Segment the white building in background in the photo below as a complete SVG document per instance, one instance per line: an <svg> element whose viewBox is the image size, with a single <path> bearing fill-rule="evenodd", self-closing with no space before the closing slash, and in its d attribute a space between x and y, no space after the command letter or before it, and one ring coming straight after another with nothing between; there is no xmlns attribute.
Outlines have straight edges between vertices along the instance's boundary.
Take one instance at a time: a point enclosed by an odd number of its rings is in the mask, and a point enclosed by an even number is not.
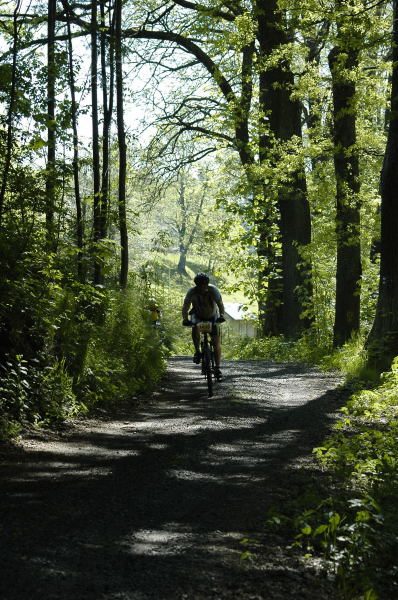
<svg viewBox="0 0 398 600"><path fill-rule="evenodd" d="M231 302L224 302L226 323L223 327L223 334L227 337L229 333L243 337L256 337L257 333L255 316L248 311L243 304Z"/></svg>

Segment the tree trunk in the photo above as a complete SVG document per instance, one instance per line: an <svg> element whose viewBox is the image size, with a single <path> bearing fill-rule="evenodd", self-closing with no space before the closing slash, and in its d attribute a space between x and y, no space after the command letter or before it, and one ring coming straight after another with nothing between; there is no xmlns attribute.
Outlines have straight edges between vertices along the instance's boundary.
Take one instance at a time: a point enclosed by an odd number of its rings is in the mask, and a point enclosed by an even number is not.
<svg viewBox="0 0 398 600"><path fill-rule="evenodd" d="M369 365L376 368L380 372L389 368L394 357L398 355L398 263L397 240L398 216L398 15L397 0L393 1L393 51L392 60L393 70L392 74L391 107L388 137L381 177L381 226L379 294L374 323L367 341L369 356Z"/></svg>
<svg viewBox="0 0 398 600"><path fill-rule="evenodd" d="M187 275L186 266L187 255L187 251L186 248L180 245L179 250L179 259L177 267L177 272L182 275Z"/></svg>
<svg viewBox="0 0 398 600"><path fill-rule="evenodd" d="M359 161L355 148L356 140L356 117L353 103L356 91L355 82L346 74L358 65L358 49L336 47L329 53L329 63L332 76L334 157L336 184L336 229L337 249L336 292L334 334L334 345L338 347L348 341L353 334L359 332L360 322L360 310L361 256L360 236Z"/></svg>
<svg viewBox="0 0 398 600"><path fill-rule="evenodd" d="M118 203L121 255L121 260L119 282L121 287L125 288L127 284L128 274L128 236L126 210L126 171L127 163L124 118L122 53L121 40L122 4L122 0L116 0L115 5L116 18L115 21L115 48L116 82L117 114L117 123L119 154L119 180Z"/></svg>
<svg viewBox="0 0 398 600"><path fill-rule="evenodd" d="M266 186L261 186L263 191L259 191L259 201L262 206L262 218L258 219L256 225L258 234L257 255L260 261L260 266L258 276L258 309L261 331L264 336L279 336L283 330L283 286L281 257L276 250L278 240L280 243L280 217L275 206L265 202L267 197ZM265 159L264 152L260 150L260 165ZM266 148L261 143L260 147Z"/></svg>
<svg viewBox="0 0 398 600"><path fill-rule="evenodd" d="M102 174L100 204L100 224L101 238L106 238L108 234L109 179L109 146L110 128L113 109L113 92L114 72L113 49L112 36L109 53L109 95L108 92L108 84L106 62L107 42L105 30L106 26L105 17L105 6L106 0L101 0L100 8L101 12L101 32L100 36L101 58L101 73L103 100L103 125L102 148ZM111 33L113 30L113 25L111 22L110 27Z"/></svg>
<svg viewBox="0 0 398 600"><path fill-rule="evenodd" d="M7 188L9 172L11 165L13 138L13 118L15 106L16 93L17 71L18 37L18 33L17 20L21 3L21 0L18 0L13 15L13 35L12 58L12 73L11 86L6 124L7 124L7 132L6 145L3 174L0 189L0 228L1 230L4 208L5 196Z"/></svg>
<svg viewBox="0 0 398 600"><path fill-rule="evenodd" d="M280 241L282 248L282 290L280 284L271 286L272 293L267 299L265 313L275 313L275 304L281 308L281 329L279 333L291 338L298 338L303 331L311 325L312 282L310 261L301 253L311 241L311 222L304 167L303 163L298 169L290 174L288 185L279 185L277 204L280 216ZM294 136L301 139L301 108L299 102L291 99L291 95L294 85L294 77L286 61L280 61L278 65L260 71L259 92L260 109L263 117L268 116L268 121L260 125L262 132L260 139L260 162L264 165L267 161L276 167L278 162L278 151L275 147L280 143L288 142ZM283 27L276 0L257 0L258 39L260 46L260 59L266 60L272 52L288 42L287 35ZM277 269L278 260L274 249L274 262ZM271 330L270 334L277 333Z"/></svg>
<svg viewBox="0 0 398 600"><path fill-rule="evenodd" d="M182 173L180 176L180 185L178 201L179 207L180 205L181 222L177 224L179 243L179 261L177 267L177 272L182 275L187 275L186 268L186 260L188 248L185 242L186 235L187 229L187 209L185 203L185 192L184 177Z"/></svg>
<svg viewBox="0 0 398 600"><path fill-rule="evenodd" d="M199 205L197 209L194 222L188 236L188 210L185 199L185 191L184 174L181 172L180 179L180 189L178 203L180 205L181 221L177 226L179 238L179 261L177 266L177 270L179 274L186 276L188 275L186 271L186 261L188 252L194 240L197 233L200 218L202 211L207 188L207 183L204 184Z"/></svg>
<svg viewBox="0 0 398 600"><path fill-rule="evenodd" d="M101 200L100 177L99 129L98 106L98 55L97 32L97 0L93 0L91 4L91 87L92 121L92 149L93 171L93 225L94 257L94 284L103 284L104 279L103 274L103 262L99 255L99 242L101 238Z"/></svg>
<svg viewBox="0 0 398 600"><path fill-rule="evenodd" d="M83 252L84 224L82 213L82 207L80 191L79 174L78 130L77 123L77 106L75 88L75 81L73 63L73 49L70 24L68 20L67 25L68 44L69 64L69 80L71 100L71 116L73 135L73 159L72 163L74 184L76 211L76 238L78 251L77 260L77 272L79 282L84 283L85 279L82 256Z"/></svg>
<svg viewBox="0 0 398 600"><path fill-rule="evenodd" d="M56 10L56 0L48 0L48 35L47 58L47 139L48 143L47 156L46 199L45 207L46 217L46 241L48 250L52 252L56 250L55 224L54 222L55 204L56 182L55 159L56 159L55 134L56 121L55 120L55 88L56 76L55 53L55 32Z"/></svg>

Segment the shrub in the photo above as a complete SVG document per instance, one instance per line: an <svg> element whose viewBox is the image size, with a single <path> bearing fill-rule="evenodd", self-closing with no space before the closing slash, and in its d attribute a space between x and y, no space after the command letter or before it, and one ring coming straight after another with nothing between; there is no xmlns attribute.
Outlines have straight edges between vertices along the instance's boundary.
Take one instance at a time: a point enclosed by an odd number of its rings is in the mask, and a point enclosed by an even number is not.
<svg viewBox="0 0 398 600"><path fill-rule="evenodd" d="M390 371L383 375L380 385L372 390L362 390L353 394L343 410L344 416L336 425L334 434L320 447L313 450L316 456L335 476L339 484L335 497L326 499L314 508L306 510L297 517L296 526L300 529L295 542L313 551L320 549L334 562L342 597L347 599L366 598L371 599L396 597L398 592L398 566L396 559L398 552L398 517L396 509L396 499L398 491L398 360L396 358Z"/></svg>
<svg viewBox="0 0 398 600"><path fill-rule="evenodd" d="M72 377L67 373L63 361L55 361L53 365L41 366L38 360L26 361L21 355L17 355L14 360L10 358L5 365L1 365L2 375L0 381L0 409L2 414L4 431L13 430L18 424L33 423L51 423L58 422L81 411L85 408L82 404L78 403L72 388Z"/></svg>
<svg viewBox="0 0 398 600"><path fill-rule="evenodd" d="M260 337L255 338L231 336L228 342L228 347L225 347L224 354L227 358L246 359L256 359L271 360L280 362L289 361L311 364L317 364L325 354L330 351L330 346L319 345L317 341L318 338L315 330L309 330L297 341L288 340L282 336Z"/></svg>
<svg viewBox="0 0 398 600"><path fill-rule="evenodd" d="M132 288L123 292L114 292L111 299L110 308L103 324L95 329L89 342L85 363L76 387L90 406L97 404L108 404L126 400L138 393L152 386L163 374L165 366L165 350L158 332L151 325L148 312L144 307L146 297L140 297L136 289Z"/></svg>

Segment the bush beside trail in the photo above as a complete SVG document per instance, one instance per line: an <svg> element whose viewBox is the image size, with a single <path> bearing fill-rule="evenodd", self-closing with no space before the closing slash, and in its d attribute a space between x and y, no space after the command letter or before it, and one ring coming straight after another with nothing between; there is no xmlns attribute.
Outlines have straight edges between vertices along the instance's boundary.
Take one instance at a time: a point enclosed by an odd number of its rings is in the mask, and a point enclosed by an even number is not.
<svg viewBox="0 0 398 600"><path fill-rule="evenodd" d="M152 387L159 380L165 369L165 358L167 351L159 333L151 326L146 295L132 284L126 291L108 290L88 285L76 284L71 288L57 286L47 294L47 303L37 351L27 346L25 354L21 352L7 353L0 366L0 436L4 438L13 436L23 424L54 424L74 415L85 413L99 407L127 401L137 394Z"/></svg>

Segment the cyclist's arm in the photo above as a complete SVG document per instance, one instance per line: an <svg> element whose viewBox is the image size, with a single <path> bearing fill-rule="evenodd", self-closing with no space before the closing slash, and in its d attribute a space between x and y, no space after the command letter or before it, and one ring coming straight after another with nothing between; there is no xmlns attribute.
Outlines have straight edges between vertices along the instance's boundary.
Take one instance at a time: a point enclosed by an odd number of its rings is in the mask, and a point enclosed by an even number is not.
<svg viewBox="0 0 398 600"><path fill-rule="evenodd" d="M213 298L218 307L220 316L224 316L225 309L222 298L221 294L218 288L214 286L213 289Z"/></svg>
<svg viewBox="0 0 398 600"><path fill-rule="evenodd" d="M225 310L225 309L221 295L220 298L218 302L217 301L217 305L219 309L220 316L224 316Z"/></svg>
<svg viewBox="0 0 398 600"><path fill-rule="evenodd" d="M185 297L182 308L182 316L184 320L187 319L188 319L188 311L190 307L191 303L191 294L188 292Z"/></svg>

